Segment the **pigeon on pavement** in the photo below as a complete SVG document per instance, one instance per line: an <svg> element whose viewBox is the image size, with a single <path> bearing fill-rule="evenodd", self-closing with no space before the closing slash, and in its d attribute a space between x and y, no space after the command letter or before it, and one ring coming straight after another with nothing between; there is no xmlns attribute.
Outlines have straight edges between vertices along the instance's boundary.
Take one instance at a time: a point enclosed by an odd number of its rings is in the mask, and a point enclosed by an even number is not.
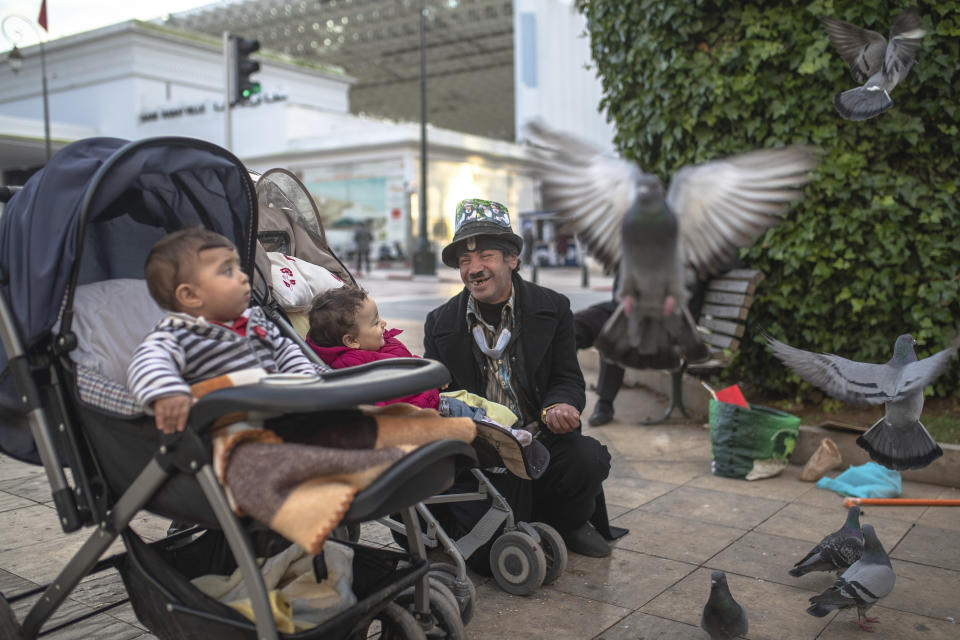
<svg viewBox="0 0 960 640"><path fill-rule="evenodd" d="M878 622L876 618L866 617L867 610L893 590L896 577L888 557L874 530L873 525L865 524L863 528L865 542L863 556L843 573L835 583L821 594L810 598L811 605L806 612L817 617L823 617L833 610L856 607L858 615L857 625L867 631L873 631L866 623Z"/></svg>
<svg viewBox="0 0 960 640"><path fill-rule="evenodd" d="M773 354L804 380L818 387L834 398L855 405L885 404L885 415L855 441L877 462L893 470L921 469L942 455L942 450L919 421L924 403L923 390L946 369L958 345L956 339L950 347L919 361L914 351L915 340L909 333L897 337L892 358L885 364L861 363L830 354L809 352L792 347L766 335L767 342Z"/></svg>
<svg viewBox="0 0 960 640"><path fill-rule="evenodd" d="M631 368L679 368L681 359L694 363L710 357L687 307L687 285L697 278L716 274L736 256L736 249L748 246L767 229L779 223L790 202L797 199L815 164L812 148L797 146L751 152L679 170L666 191L657 176L642 171L637 165L604 152L583 141L534 122L528 125L527 134L540 165L545 209L556 211L558 218L588 246L590 253L610 271L619 269L618 306L593 344L605 359Z"/></svg>
<svg viewBox="0 0 960 640"><path fill-rule="evenodd" d="M850 120L864 120L882 113L891 107L893 102L889 94L895 86L905 78L913 65L922 39L926 32L922 27L921 19L916 9L908 9L895 18L891 31L889 44L881 34L835 18L824 18L822 22L831 42L849 66L854 80L862 86L842 92L835 97L834 104L841 116Z"/></svg>
<svg viewBox="0 0 960 640"><path fill-rule="evenodd" d="M860 558L864 547L864 539L859 519L862 511L858 505L849 508L845 523L840 529L824 537L805 557L795 564L789 572L790 576L799 577L808 573L818 571L841 571L846 569Z"/></svg>
<svg viewBox="0 0 960 640"><path fill-rule="evenodd" d="M726 576L723 571L717 570L712 572L711 579L711 591L708 600L703 609L700 625L703 630L707 632L712 640L730 640L738 636L745 636L748 631L748 621L746 613L743 607L733 599L728 586Z"/></svg>

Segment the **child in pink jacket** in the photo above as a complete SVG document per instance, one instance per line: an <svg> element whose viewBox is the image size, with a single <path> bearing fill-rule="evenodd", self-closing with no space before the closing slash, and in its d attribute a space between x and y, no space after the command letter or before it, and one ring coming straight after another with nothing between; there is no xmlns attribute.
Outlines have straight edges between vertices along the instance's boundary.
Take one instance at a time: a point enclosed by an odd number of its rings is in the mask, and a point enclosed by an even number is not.
<svg viewBox="0 0 960 640"><path fill-rule="evenodd" d="M359 365L382 359L402 357L415 357L396 336L402 331L398 329L386 329L386 322L380 318L376 303L364 289L345 286L325 291L314 298L309 315L310 328L307 337L307 343L330 367L336 369ZM444 415L492 420L500 425L514 423L517 419L506 407L477 397L472 398L474 405L432 389L415 395L380 403L385 404L404 402L423 408L437 409ZM522 444L529 442L530 433L524 430L511 430Z"/></svg>

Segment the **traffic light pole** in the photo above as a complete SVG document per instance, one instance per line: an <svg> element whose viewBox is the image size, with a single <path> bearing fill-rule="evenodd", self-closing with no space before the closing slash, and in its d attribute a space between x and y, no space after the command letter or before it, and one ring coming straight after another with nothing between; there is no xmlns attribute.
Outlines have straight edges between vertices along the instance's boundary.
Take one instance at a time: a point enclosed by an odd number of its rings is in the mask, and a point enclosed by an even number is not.
<svg viewBox="0 0 960 640"><path fill-rule="evenodd" d="M223 42L225 82L225 92L224 96L225 100L224 118L225 126L225 135L223 147L229 151L232 145L231 99L233 94L231 84L232 55L231 36L230 32L224 30L223 35Z"/></svg>

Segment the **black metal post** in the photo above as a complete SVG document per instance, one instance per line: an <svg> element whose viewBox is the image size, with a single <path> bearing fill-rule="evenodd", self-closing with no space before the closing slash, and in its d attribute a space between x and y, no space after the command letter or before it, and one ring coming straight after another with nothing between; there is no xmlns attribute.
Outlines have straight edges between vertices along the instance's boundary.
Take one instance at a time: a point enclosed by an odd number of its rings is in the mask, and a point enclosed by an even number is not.
<svg viewBox="0 0 960 640"><path fill-rule="evenodd" d="M428 237L427 204L427 169L428 165L427 150L427 114L425 33L426 29L425 18L426 12L423 0L421 0L420 5L419 27L420 47L420 122L421 126L420 155L421 168L419 202L419 239L413 262L413 274L418 275L432 275L436 273L436 257L430 245Z"/></svg>

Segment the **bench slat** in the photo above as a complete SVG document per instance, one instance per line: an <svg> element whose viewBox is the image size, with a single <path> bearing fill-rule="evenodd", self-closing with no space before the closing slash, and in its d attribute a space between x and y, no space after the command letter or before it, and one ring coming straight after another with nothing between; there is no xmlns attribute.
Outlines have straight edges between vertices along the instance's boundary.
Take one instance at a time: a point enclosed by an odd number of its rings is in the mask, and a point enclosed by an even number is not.
<svg viewBox="0 0 960 640"><path fill-rule="evenodd" d="M705 333L701 332L701 337L703 338L704 342L713 347L721 349L735 350L740 346L740 341L736 338L716 333Z"/></svg>
<svg viewBox="0 0 960 640"><path fill-rule="evenodd" d="M702 318L700 324L715 333L719 333L738 338L742 337L745 332L745 325L727 321L710 318Z"/></svg>
<svg viewBox="0 0 960 640"><path fill-rule="evenodd" d="M716 291L708 291L705 295L704 302L710 304L720 304L725 305L738 306L749 309L753 302L753 297L745 294L727 293Z"/></svg>
<svg viewBox="0 0 960 640"><path fill-rule="evenodd" d="M745 321L747 317L748 311L748 307L709 304L705 304L701 311L701 317L725 318L740 321Z"/></svg>
<svg viewBox="0 0 960 640"><path fill-rule="evenodd" d="M755 284L757 284L765 278L764 274L758 270L750 269L734 269L720 275L719 278L728 279L745 280Z"/></svg>
<svg viewBox="0 0 960 640"><path fill-rule="evenodd" d="M714 291L730 293L738 293L750 295L754 293L756 287L756 283L752 283L744 280L737 280L715 279L708 284L708 291Z"/></svg>

